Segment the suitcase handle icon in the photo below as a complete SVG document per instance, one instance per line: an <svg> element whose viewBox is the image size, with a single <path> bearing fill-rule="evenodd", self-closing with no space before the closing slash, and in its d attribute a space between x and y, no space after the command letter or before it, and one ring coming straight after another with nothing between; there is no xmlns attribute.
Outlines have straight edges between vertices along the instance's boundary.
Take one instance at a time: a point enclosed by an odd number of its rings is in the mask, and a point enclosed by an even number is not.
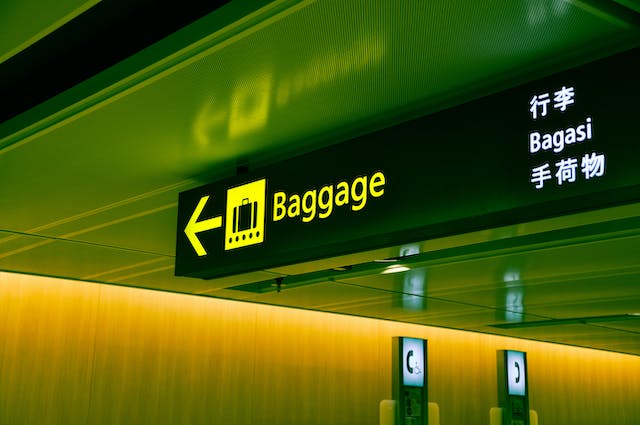
<svg viewBox="0 0 640 425"><path fill-rule="evenodd" d="M254 229L257 225L257 201L249 202L249 198L244 198L241 205L235 207L233 211L233 233L235 233L247 230Z"/></svg>

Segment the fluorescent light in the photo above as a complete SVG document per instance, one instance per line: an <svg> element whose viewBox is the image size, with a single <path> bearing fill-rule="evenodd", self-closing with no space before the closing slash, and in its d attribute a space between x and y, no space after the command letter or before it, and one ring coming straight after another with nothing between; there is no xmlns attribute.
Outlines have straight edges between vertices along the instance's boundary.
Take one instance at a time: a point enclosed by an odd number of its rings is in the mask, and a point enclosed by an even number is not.
<svg viewBox="0 0 640 425"><path fill-rule="evenodd" d="M382 274L388 274L393 273L404 272L410 270L410 268L402 265L394 265L387 267L383 272L382 270Z"/></svg>

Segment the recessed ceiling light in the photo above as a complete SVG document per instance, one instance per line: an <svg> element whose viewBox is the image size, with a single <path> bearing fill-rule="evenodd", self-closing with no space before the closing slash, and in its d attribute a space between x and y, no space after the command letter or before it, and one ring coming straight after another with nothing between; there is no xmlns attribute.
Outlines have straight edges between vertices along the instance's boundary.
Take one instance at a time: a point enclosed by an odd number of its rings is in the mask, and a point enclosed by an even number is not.
<svg viewBox="0 0 640 425"><path fill-rule="evenodd" d="M336 271L348 271L352 269L354 267L351 265L347 265L345 266L341 266L332 268L331 270Z"/></svg>
<svg viewBox="0 0 640 425"><path fill-rule="evenodd" d="M384 271L383 269L382 274L388 274L393 273L404 272L410 270L410 268L402 265L391 265L393 266L388 266Z"/></svg>

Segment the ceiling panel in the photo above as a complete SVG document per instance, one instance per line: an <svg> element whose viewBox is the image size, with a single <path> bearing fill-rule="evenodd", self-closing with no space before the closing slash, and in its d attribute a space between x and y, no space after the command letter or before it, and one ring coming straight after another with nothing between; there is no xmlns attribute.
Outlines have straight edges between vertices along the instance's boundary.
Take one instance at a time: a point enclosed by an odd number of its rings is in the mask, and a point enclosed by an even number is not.
<svg viewBox="0 0 640 425"><path fill-rule="evenodd" d="M145 217L156 212L164 211L168 205L176 204L178 193L192 183L188 181L158 188L152 191L142 193L111 203L105 203L97 208L85 211L79 214L70 216L62 220L53 221L35 228L31 228L28 232L54 237L64 237L70 234L82 235L86 237L86 233L103 228L108 223L115 224L138 217ZM42 218L46 218L49 208L43 209ZM96 239L91 242L98 242Z"/></svg>
<svg viewBox="0 0 640 425"><path fill-rule="evenodd" d="M570 300L565 298L565 301L555 300L543 306L528 306L526 311L546 317L559 318L593 317L624 314L632 314L640 311L640 291L635 288L625 295L618 297L609 297L605 287L601 291L602 298L594 298L590 300L580 300L580 293L577 289L575 297Z"/></svg>
<svg viewBox="0 0 640 425"><path fill-rule="evenodd" d="M463 328L471 324L491 322L495 322L502 315L495 310L443 300L399 294L389 294L383 299L366 302L347 304L328 309L332 311L368 317L378 317L409 322L456 328Z"/></svg>
<svg viewBox="0 0 640 425"><path fill-rule="evenodd" d="M479 251L485 258L462 260L453 257L450 262L439 259L437 265L420 267L420 261L416 261L418 266L404 273L390 274L379 274L342 280L346 282L373 288L454 299L464 302L475 299L486 305L501 305L495 303L506 298L506 293L513 293L520 287L527 293L544 295L549 288L557 287L554 299L564 293L574 297L577 288L596 297L602 289L608 289L607 280L620 280L624 291L632 288L640 271L637 254L640 250L640 237L630 237L541 249L524 250L517 254L506 255L488 251ZM429 255L425 254L425 263L430 263Z"/></svg>
<svg viewBox="0 0 640 425"><path fill-rule="evenodd" d="M0 25L3 29L3 35L0 39L0 64L6 60L71 20L100 1L101 0L59 0L51 2L44 2L37 0L3 0L0 4Z"/></svg>
<svg viewBox="0 0 640 425"><path fill-rule="evenodd" d="M412 317L408 320L412 323L417 323L434 326L474 331L489 333L501 333L494 328L487 325L489 323L499 324L504 323L510 323L516 321L531 321L540 320L541 318L532 314L527 314L519 312L505 311L484 308L475 308L465 310L463 309L459 312L453 311L445 315L436 315L432 317L428 315ZM513 336L515 332L509 329L501 334Z"/></svg>
<svg viewBox="0 0 640 425"><path fill-rule="evenodd" d="M223 289L231 286L273 279L281 275L267 272L256 272L219 279L215 281L180 277L174 276L174 266L172 258L164 258L162 262L147 266L143 269L131 270L109 278L109 282L126 285L184 293L188 293L225 298L235 298L241 300L252 297L254 293L244 293L237 291Z"/></svg>
<svg viewBox="0 0 640 425"><path fill-rule="evenodd" d="M144 210L122 217L115 218L105 223L73 232L66 238L71 239L127 249L160 254L174 259L175 243L171 240L175 238L177 217L177 202L175 201L148 210Z"/></svg>
<svg viewBox="0 0 640 425"><path fill-rule="evenodd" d="M274 288L271 292L255 295L245 299L257 302L313 309L330 310L334 307L339 310L339 306L352 303L359 304L381 299L390 296L387 293L373 289L342 285L338 283L326 281L287 289L286 284L286 280L281 292L275 291L275 280L273 280Z"/></svg>
<svg viewBox="0 0 640 425"><path fill-rule="evenodd" d="M19 253L27 251L36 247L48 244L50 241L46 239L31 236L23 234L17 234L12 232L0 231L0 261Z"/></svg>
<svg viewBox="0 0 640 425"><path fill-rule="evenodd" d="M520 337L538 339L547 339L551 341L581 345L587 344L591 341L601 347L608 342L615 341L619 339L624 342L628 342L630 338L637 340L638 334L628 332L612 330L608 328L590 324L574 324L570 325L547 326L530 328L521 328L516 331L512 330L511 333Z"/></svg>
<svg viewBox="0 0 640 425"><path fill-rule="evenodd" d="M609 328L616 329L624 331L632 332L636 334L640 334L640 318L636 318L633 320L626 319L626 320L611 321L601 324L601 326ZM640 316L640 313L635 313L636 316ZM636 301L636 308L638 305Z"/></svg>
<svg viewBox="0 0 640 425"><path fill-rule="evenodd" d="M136 263L147 261L159 257L151 254L121 250L88 244L32 237L23 237L22 242L24 247L0 254L0 270L11 271L57 277L65 277L77 279Z"/></svg>
<svg viewBox="0 0 640 425"><path fill-rule="evenodd" d="M560 318L583 317L632 313L639 309L640 303L640 289L638 285L638 274L623 278L579 279L566 282L561 280L543 285L533 285L525 284L481 291L470 290L466 293L460 293L440 298L458 302L496 308L517 321L523 321L519 317L520 312L548 318Z"/></svg>

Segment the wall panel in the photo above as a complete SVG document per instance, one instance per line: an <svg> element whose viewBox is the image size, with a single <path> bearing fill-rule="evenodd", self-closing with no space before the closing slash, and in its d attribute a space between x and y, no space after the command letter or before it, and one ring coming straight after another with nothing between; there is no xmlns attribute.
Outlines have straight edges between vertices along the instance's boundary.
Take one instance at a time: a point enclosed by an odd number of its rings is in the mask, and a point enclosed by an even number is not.
<svg viewBox="0 0 640 425"><path fill-rule="evenodd" d="M530 406L539 412L540 424L639 424L640 414L640 357L480 334L339 315L127 288L0 273L0 424L281 424L378 424L378 401L390 397L391 336L405 335L429 339L429 399L439 404L442 424L488 424L488 409L497 405L496 350L507 348L528 351Z"/></svg>
<svg viewBox="0 0 640 425"><path fill-rule="evenodd" d="M86 424L90 400L89 385L92 374L96 316L100 290L98 286L46 278L0 273L0 424L60 424L75 425Z"/></svg>

